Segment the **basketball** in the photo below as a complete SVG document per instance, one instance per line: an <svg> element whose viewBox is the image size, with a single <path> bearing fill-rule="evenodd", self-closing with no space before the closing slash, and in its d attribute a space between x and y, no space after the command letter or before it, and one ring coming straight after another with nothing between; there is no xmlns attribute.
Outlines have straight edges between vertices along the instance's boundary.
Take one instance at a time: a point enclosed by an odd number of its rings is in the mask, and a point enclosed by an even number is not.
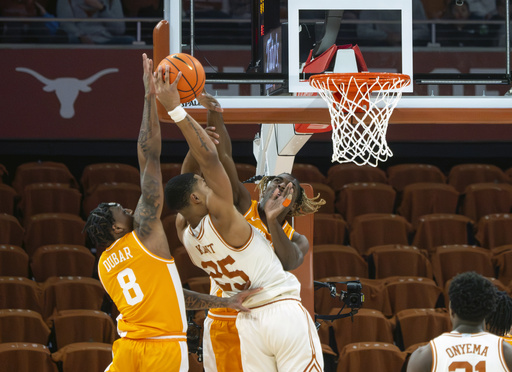
<svg viewBox="0 0 512 372"><path fill-rule="evenodd" d="M182 71L182 76L178 84L178 88L181 103L185 103L191 101L201 93L205 84L205 73L202 64L194 57L185 53L176 53L165 57L159 64L157 68L162 66L164 81L165 79L165 68L168 64L170 76L169 78L170 84L174 81L179 71Z"/></svg>

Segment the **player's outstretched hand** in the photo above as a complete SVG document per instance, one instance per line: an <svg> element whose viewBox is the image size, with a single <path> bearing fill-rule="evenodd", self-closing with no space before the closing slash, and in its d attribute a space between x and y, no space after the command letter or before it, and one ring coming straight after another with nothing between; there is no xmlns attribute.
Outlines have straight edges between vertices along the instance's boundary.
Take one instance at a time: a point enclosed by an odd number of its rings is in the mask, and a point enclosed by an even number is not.
<svg viewBox="0 0 512 372"><path fill-rule="evenodd" d="M170 74L168 65L165 66L165 81L163 77L164 72L161 65L156 72L156 76L155 81L157 98L167 111L171 111L180 105L180 97L177 86L183 74L179 71L175 79L172 83L169 82L169 78Z"/></svg>
<svg viewBox="0 0 512 372"><path fill-rule="evenodd" d="M219 103L213 96L209 94L204 90L203 90L201 94L197 96L197 99L200 104L206 108L211 111L219 112L223 112L223 110Z"/></svg>
<svg viewBox="0 0 512 372"><path fill-rule="evenodd" d="M263 289L262 287L250 289L248 289L248 288L250 284L249 281L246 285L244 290L231 297L227 298L229 299L229 304L227 307L244 312L250 312L250 309L242 305L243 301L245 301L246 298L259 292Z"/></svg>
<svg viewBox="0 0 512 372"><path fill-rule="evenodd" d="M142 53L143 65L143 80L145 89L145 93L146 97L156 94L156 90L154 81L153 70L153 61L147 57L146 53Z"/></svg>
<svg viewBox="0 0 512 372"><path fill-rule="evenodd" d="M208 126L204 128L206 132L214 144L217 145L219 144L219 137L220 137L218 133L215 132L216 128L212 126Z"/></svg>

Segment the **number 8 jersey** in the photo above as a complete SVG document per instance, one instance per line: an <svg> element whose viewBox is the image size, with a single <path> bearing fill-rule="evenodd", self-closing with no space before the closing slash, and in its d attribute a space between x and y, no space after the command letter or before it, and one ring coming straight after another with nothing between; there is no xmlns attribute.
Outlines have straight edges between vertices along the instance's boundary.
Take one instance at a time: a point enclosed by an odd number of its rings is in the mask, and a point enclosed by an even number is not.
<svg viewBox="0 0 512 372"><path fill-rule="evenodd" d="M174 260L170 260L159 257L150 252L140 241L133 231L116 241L102 253L98 265L99 279L119 310L120 314L117 319L119 336L132 339L157 338L176 339L180 341L186 340L187 325L183 290Z"/></svg>
<svg viewBox="0 0 512 372"><path fill-rule="evenodd" d="M430 342L433 356L432 363L432 371L435 372L505 372L510 372L505 363L503 352L503 339L495 335L485 332L466 334L454 332L444 333Z"/></svg>

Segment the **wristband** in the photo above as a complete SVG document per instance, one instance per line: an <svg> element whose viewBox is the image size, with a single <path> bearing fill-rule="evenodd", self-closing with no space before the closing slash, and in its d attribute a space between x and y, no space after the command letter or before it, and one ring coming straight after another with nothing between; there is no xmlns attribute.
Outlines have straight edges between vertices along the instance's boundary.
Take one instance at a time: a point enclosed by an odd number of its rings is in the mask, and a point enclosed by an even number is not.
<svg viewBox="0 0 512 372"><path fill-rule="evenodd" d="M185 119L187 115L187 113L183 107L181 106L177 106L176 108L168 112L169 115L174 122L179 122Z"/></svg>

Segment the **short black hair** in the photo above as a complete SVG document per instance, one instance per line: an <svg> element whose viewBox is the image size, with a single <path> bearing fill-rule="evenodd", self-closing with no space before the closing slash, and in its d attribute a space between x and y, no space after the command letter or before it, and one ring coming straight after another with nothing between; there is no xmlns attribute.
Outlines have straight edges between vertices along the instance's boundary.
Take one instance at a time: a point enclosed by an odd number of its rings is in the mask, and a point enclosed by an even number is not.
<svg viewBox="0 0 512 372"><path fill-rule="evenodd" d="M464 272L454 277L451 282L449 289L450 306L452 310L460 319L468 321L477 322L483 321L487 316L495 310L497 294L497 289L491 281L476 272Z"/></svg>
<svg viewBox="0 0 512 372"><path fill-rule="evenodd" d="M188 206L189 202L189 197L192 192L193 188L197 182L197 180L194 173L185 173L180 175L179 175L172 178L168 181L165 187L164 193L167 206L172 210L179 211Z"/></svg>
<svg viewBox="0 0 512 372"><path fill-rule="evenodd" d="M115 239L112 232L112 227L115 221L111 211L112 203L100 203L95 209L90 212L83 230L85 231L90 240L96 248L107 248Z"/></svg>
<svg viewBox="0 0 512 372"><path fill-rule="evenodd" d="M512 299L506 291L497 291L496 309L486 317L486 324L488 331L499 336L503 336L509 333L512 327Z"/></svg>

